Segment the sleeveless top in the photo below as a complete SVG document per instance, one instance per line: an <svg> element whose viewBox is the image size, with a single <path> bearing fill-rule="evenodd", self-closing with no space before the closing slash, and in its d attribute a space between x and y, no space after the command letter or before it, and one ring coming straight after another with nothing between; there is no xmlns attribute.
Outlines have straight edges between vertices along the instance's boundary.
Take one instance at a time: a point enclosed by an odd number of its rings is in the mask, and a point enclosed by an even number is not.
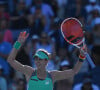
<svg viewBox="0 0 100 90"><path fill-rule="evenodd" d="M52 78L50 74L50 73L47 72L47 75L45 79L39 79L37 76L37 72L36 69L34 73L33 71L33 73L30 79L29 78L28 87L27 86L28 90L53 90L53 83Z"/></svg>

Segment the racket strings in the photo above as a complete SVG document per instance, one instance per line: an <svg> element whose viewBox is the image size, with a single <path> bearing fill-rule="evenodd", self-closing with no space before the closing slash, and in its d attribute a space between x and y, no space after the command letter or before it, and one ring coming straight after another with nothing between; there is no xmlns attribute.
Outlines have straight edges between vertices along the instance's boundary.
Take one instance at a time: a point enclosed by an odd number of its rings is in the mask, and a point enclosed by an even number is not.
<svg viewBox="0 0 100 90"><path fill-rule="evenodd" d="M82 40L83 37L77 37L77 38L70 41L73 43L77 43L81 40Z"/></svg>

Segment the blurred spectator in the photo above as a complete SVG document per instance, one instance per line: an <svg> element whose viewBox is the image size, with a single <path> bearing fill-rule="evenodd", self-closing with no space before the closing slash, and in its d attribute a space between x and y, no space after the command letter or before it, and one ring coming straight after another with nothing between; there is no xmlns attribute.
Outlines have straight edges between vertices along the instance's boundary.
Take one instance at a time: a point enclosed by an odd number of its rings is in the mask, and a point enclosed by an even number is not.
<svg viewBox="0 0 100 90"><path fill-rule="evenodd" d="M96 45L100 45L100 17L96 18L94 21L94 26L93 31L92 34L93 32L93 37L94 41L93 44Z"/></svg>
<svg viewBox="0 0 100 90"><path fill-rule="evenodd" d="M10 74L10 67L7 61L6 61L11 49L12 49L12 45L8 42L3 41L4 35L4 31L1 31L0 29L0 64L2 65L4 72L4 76L5 74L8 78Z"/></svg>
<svg viewBox="0 0 100 90"><path fill-rule="evenodd" d="M12 78L11 76L10 81L8 85L8 89L6 90L17 90L17 86L18 87L20 86L17 84L20 84L20 79L21 80L23 80L24 82L25 79L22 73L18 72L19 71L14 71L12 74ZM22 86L23 88L23 85ZM25 89L24 88L24 90L25 90ZM18 83L18 82L19 82L19 83Z"/></svg>
<svg viewBox="0 0 100 90"><path fill-rule="evenodd" d="M24 65L32 66L30 55L31 55L31 50L32 46L31 42L25 42L25 43L21 48L16 57L16 61L17 60Z"/></svg>
<svg viewBox="0 0 100 90"><path fill-rule="evenodd" d="M96 46L93 46L92 51L91 50L92 54L92 56L94 61L96 65L96 66L100 66L100 59L99 61L100 57L100 46L96 45L98 46L94 45Z"/></svg>
<svg viewBox="0 0 100 90"><path fill-rule="evenodd" d="M37 46L36 48L38 49L42 48L46 50L50 53L55 54L55 44L54 43L48 35L47 33L43 32L42 32L40 37L40 41Z"/></svg>
<svg viewBox="0 0 100 90"><path fill-rule="evenodd" d="M61 80L56 82L56 90L71 90L72 89L73 77L70 78L65 80ZM70 67L71 63L70 65L69 61L65 60L61 62L60 65L60 69L59 67L60 71L62 71L70 69L71 65Z"/></svg>
<svg viewBox="0 0 100 90"><path fill-rule="evenodd" d="M34 55L37 49L36 50L37 45L39 42L39 36L34 34L34 36L33 34L31 41L32 39L32 55Z"/></svg>
<svg viewBox="0 0 100 90"><path fill-rule="evenodd" d="M10 15L9 15L7 11L6 13L6 9L5 4L0 3L0 19L4 18L5 19L9 20L10 19Z"/></svg>
<svg viewBox="0 0 100 90"><path fill-rule="evenodd" d="M46 17L46 22L45 31L48 32L50 28L50 23L52 23L52 20L54 16L54 12L52 10L51 6L47 4L43 3L43 0L35 0L35 7L34 5L31 9L31 14L32 12L33 16L36 10L36 8L38 5L41 9L42 14Z"/></svg>
<svg viewBox="0 0 100 90"><path fill-rule="evenodd" d="M43 14L41 10L41 6L36 6L35 9L35 11L33 15L29 15L28 18L28 26L31 31L30 30L31 35L35 34L39 35L44 31L46 24L46 18Z"/></svg>
<svg viewBox="0 0 100 90"><path fill-rule="evenodd" d="M54 14L55 19L58 15L58 13L57 13L59 8L58 5L58 0L43 0L43 2L51 6L52 9L54 13Z"/></svg>
<svg viewBox="0 0 100 90"><path fill-rule="evenodd" d="M52 9L54 13L54 14L55 19L58 15L58 12L59 8L57 2L59 0L50 0L50 3L49 3L52 8Z"/></svg>
<svg viewBox="0 0 100 90"><path fill-rule="evenodd" d="M64 16L65 12L65 8L66 10L68 0L57 0L58 8L58 17L62 19L64 19L65 15Z"/></svg>
<svg viewBox="0 0 100 90"><path fill-rule="evenodd" d="M96 0L89 0L89 3L85 8L88 14L91 13L92 10L95 9L97 9L100 13L100 6L98 5Z"/></svg>
<svg viewBox="0 0 100 90"><path fill-rule="evenodd" d="M63 47L67 47L67 44L63 37L61 33L60 27L62 20L61 19L57 17L57 18L54 19L54 21L51 25L51 29L49 33L48 34L55 43L55 46L57 52L59 48Z"/></svg>
<svg viewBox="0 0 100 90"><path fill-rule="evenodd" d="M26 7L31 7L32 3L32 0L25 0Z"/></svg>
<svg viewBox="0 0 100 90"><path fill-rule="evenodd" d="M26 27L27 25L27 18L26 20L28 13L29 15L29 9L28 11L25 5L25 2L22 0L18 2L17 5L16 9L13 11L11 15L12 15L11 19L12 21L11 25L12 23L11 28L14 29L22 29Z"/></svg>
<svg viewBox="0 0 100 90"><path fill-rule="evenodd" d="M6 79L2 76L3 74L3 68L0 64L0 90L7 90L7 83Z"/></svg>
<svg viewBox="0 0 100 90"><path fill-rule="evenodd" d="M83 5L83 0L74 0L74 3L72 4L68 4L68 7L66 9L66 16L69 17L74 17L83 16L85 20L87 15L86 12L86 11ZM67 14L67 12L68 12L68 13Z"/></svg>
<svg viewBox="0 0 100 90"><path fill-rule="evenodd" d="M11 15L12 11L13 13L14 11L15 10L17 6L18 0L6 0L8 5L8 10Z"/></svg>
<svg viewBox="0 0 100 90"><path fill-rule="evenodd" d="M12 31L8 29L9 27L9 21L8 21L5 19L1 19L0 22L0 30L4 32L5 32L4 35L4 41L8 42L12 44L13 44L13 38Z"/></svg>
<svg viewBox="0 0 100 90"><path fill-rule="evenodd" d="M92 50L92 53L93 59L95 63L96 67L93 69L92 69L90 73L91 73L93 82L98 85L99 85L100 88L100 46L94 46Z"/></svg>
<svg viewBox="0 0 100 90"><path fill-rule="evenodd" d="M83 6L83 1L81 0L76 0L75 13L74 17L75 15L75 17L79 16L83 16L83 17L85 20L87 16L86 13L85 8Z"/></svg>
<svg viewBox="0 0 100 90"><path fill-rule="evenodd" d="M94 22L96 18L100 17L100 11L96 10L98 9L93 9L89 15L88 16L87 24L91 27L90 28L91 30L94 26L95 22Z"/></svg>
<svg viewBox="0 0 100 90"><path fill-rule="evenodd" d="M60 64L60 69L61 71L66 70L71 68L71 65L69 61L67 60L63 60Z"/></svg>
<svg viewBox="0 0 100 90"><path fill-rule="evenodd" d="M59 69L59 65L60 61L58 57L55 55L57 54L53 55L52 54L49 56L50 60L49 59L48 63L47 67L46 67L48 71L54 70L58 70Z"/></svg>
<svg viewBox="0 0 100 90"><path fill-rule="evenodd" d="M17 89L15 90L25 90L26 86L25 85L25 81L22 79L18 79L16 85L17 83Z"/></svg>
<svg viewBox="0 0 100 90"><path fill-rule="evenodd" d="M93 46L93 41L94 43L93 37L93 33L91 32L86 31L85 33L86 43L89 50L92 50Z"/></svg>
<svg viewBox="0 0 100 90"><path fill-rule="evenodd" d="M99 87L93 83L92 84L92 79L91 81L90 77L84 77L83 82L81 82L78 84L76 84L73 88L73 90L99 90Z"/></svg>
<svg viewBox="0 0 100 90"><path fill-rule="evenodd" d="M60 60L60 62L65 61L63 60L68 60L69 61L69 56L68 55L67 48L59 48L58 55L58 56ZM69 63L70 63L71 62L69 62Z"/></svg>

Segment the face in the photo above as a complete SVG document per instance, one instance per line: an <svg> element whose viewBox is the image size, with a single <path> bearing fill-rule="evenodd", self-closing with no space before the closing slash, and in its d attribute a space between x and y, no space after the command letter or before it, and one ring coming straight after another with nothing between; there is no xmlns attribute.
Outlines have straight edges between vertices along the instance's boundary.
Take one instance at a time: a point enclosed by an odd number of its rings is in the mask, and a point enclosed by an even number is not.
<svg viewBox="0 0 100 90"><path fill-rule="evenodd" d="M7 21L6 20L2 20L0 24L0 28L2 29L6 29L7 27Z"/></svg>
<svg viewBox="0 0 100 90"><path fill-rule="evenodd" d="M43 43L47 43L49 38L47 34L46 33L42 33L41 38L41 42Z"/></svg>
<svg viewBox="0 0 100 90"><path fill-rule="evenodd" d="M40 69L45 68L47 66L48 60L44 59L40 59L39 57L36 57L34 58L36 66L39 70Z"/></svg>

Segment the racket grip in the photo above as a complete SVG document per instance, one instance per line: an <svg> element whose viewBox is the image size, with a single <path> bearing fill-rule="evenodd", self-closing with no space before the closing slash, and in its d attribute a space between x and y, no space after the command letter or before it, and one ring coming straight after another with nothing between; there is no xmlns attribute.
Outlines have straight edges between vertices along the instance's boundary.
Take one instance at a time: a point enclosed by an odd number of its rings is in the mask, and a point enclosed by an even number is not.
<svg viewBox="0 0 100 90"><path fill-rule="evenodd" d="M89 63L91 67L91 68L95 68L96 67L89 54L87 52L86 54L86 58Z"/></svg>

